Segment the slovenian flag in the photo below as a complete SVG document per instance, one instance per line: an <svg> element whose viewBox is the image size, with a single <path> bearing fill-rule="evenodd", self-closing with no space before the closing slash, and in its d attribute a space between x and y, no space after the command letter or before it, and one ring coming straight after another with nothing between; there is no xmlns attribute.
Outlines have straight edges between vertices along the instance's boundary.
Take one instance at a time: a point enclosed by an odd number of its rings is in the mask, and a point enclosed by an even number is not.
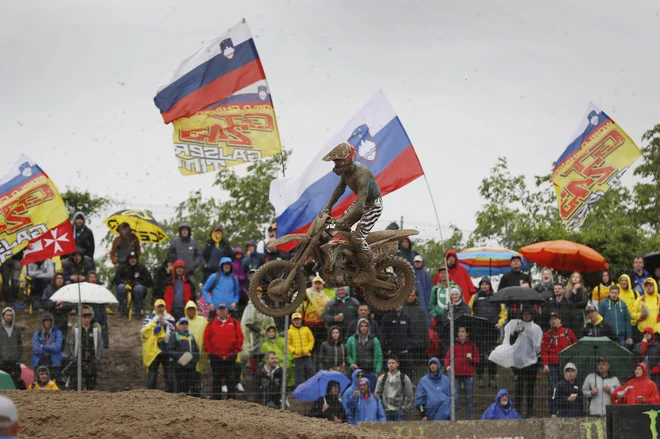
<svg viewBox="0 0 660 439"><path fill-rule="evenodd" d="M247 24L243 20L182 62L158 89L154 101L161 113L165 123L167 124L183 117L190 117L199 111L228 99L237 92L245 89L246 94L256 95L260 92L258 82L265 81L266 78L258 53ZM259 84L265 88L265 82Z"/></svg>
<svg viewBox="0 0 660 439"><path fill-rule="evenodd" d="M423 170L412 144L394 109L384 95L379 92L370 102L366 104L350 122L322 148L298 175L277 179L270 184L270 202L274 206L277 217L277 235L282 236L292 233L305 233L316 216L326 205L340 178L332 171L333 163L321 160L334 147L343 142L347 142L354 146L357 152L357 161L370 169L376 178L383 196L404 186L424 174ZM332 216L339 216L355 201L356 196L348 187L345 193L333 209ZM288 248L297 245L293 243Z"/></svg>

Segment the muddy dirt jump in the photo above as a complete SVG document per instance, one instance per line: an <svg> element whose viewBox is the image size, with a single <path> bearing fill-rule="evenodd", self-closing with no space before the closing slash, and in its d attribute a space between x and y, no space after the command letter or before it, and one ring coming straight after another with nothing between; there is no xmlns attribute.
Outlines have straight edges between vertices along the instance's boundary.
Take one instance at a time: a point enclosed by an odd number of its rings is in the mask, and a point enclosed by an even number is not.
<svg viewBox="0 0 660 439"><path fill-rule="evenodd" d="M18 408L21 431L18 437L59 439L72 438L110 438L117 439L150 438L176 439L189 438L258 439L262 438L277 439L293 438L304 439L370 439L395 437L383 433L345 424L339 425L324 420L308 418L294 413L270 409L257 404L241 401L219 401L207 400L153 390L136 390L124 392L42 392L6 391L1 393L13 399Z"/></svg>

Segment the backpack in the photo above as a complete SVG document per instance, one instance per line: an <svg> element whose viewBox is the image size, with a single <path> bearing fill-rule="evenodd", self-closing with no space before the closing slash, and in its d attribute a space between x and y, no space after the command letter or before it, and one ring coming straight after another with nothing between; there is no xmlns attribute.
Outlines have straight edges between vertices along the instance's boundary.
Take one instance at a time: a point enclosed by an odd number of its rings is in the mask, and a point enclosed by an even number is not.
<svg viewBox="0 0 660 439"><path fill-rule="evenodd" d="M548 346L548 351L550 351L551 347L552 344L555 339L560 339L558 338L562 336L568 339L569 343L569 346L573 344L569 337L568 336L569 330L568 328L564 328L564 333L559 335L558 337L555 337L553 332L551 328L549 331L551 335L551 337Z"/></svg>
<svg viewBox="0 0 660 439"><path fill-rule="evenodd" d="M209 291L212 292L215 288L219 282L222 272L223 271L219 270L214 274L216 275ZM237 289L238 289L238 281L236 277L233 273L231 273L231 277L234 284Z"/></svg>

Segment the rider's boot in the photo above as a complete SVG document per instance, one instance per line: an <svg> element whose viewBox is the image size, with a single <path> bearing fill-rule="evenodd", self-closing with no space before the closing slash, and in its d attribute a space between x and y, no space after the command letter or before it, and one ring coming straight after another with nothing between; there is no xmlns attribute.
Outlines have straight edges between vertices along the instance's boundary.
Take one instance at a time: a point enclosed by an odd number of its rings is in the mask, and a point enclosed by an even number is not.
<svg viewBox="0 0 660 439"><path fill-rule="evenodd" d="M368 280L376 277L376 271L374 265L373 255L371 250L369 246L364 242L357 254L357 260L361 267L361 272L352 281L358 284L364 283Z"/></svg>

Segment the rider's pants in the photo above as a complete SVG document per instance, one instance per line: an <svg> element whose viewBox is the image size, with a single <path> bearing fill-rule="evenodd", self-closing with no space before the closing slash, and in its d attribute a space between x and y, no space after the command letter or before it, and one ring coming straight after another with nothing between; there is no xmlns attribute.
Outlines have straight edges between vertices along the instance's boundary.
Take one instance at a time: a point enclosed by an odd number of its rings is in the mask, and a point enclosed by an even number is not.
<svg viewBox="0 0 660 439"><path fill-rule="evenodd" d="M357 224L355 233L362 241L362 245L366 247L366 242L365 240L368 234L373 228L375 224L381 216L383 209L383 205L382 198L380 197L371 203L365 205L363 214ZM350 205L346 212L345 211L344 216L348 216L349 212L355 207L357 201ZM346 224L350 226L352 224Z"/></svg>

